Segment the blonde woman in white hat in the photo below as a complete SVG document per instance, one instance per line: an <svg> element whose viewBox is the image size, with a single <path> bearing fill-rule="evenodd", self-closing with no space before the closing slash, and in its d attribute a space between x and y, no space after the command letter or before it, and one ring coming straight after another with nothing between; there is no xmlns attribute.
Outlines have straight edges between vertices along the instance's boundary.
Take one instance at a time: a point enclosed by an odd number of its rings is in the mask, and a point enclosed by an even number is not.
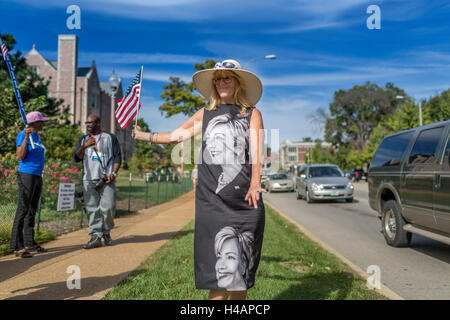
<svg viewBox="0 0 450 320"><path fill-rule="evenodd" d="M199 110L188 120L172 132L162 133L150 133L141 131L140 127L134 126L133 135L135 139L160 144L175 143L186 140L198 134L202 134L202 148L198 162L198 181L195 194L196 200L195 236L194 244L195 280L197 289L210 289L209 299L245 299L249 288L254 285L256 272L260 258L265 220L265 211L261 193L266 191L261 188L260 180L262 164L263 122L260 111L255 107L262 94L262 84L257 76L246 70L235 60L225 60L217 63L214 68L202 70L193 75L193 81L197 90L209 101L209 105ZM240 234L247 234L252 240L251 257L246 257L251 263L241 258L247 256L236 250L224 250L216 257L215 242L216 235L224 228L231 228ZM238 268L246 275L244 285L239 281L232 281L233 274L237 274L230 267ZM220 272L216 270L219 259L233 262L228 264L223 263ZM229 248L241 248L242 244L238 243L234 244L230 243ZM240 283L239 286L228 285L224 287L223 283ZM238 238L232 241L240 241Z"/></svg>

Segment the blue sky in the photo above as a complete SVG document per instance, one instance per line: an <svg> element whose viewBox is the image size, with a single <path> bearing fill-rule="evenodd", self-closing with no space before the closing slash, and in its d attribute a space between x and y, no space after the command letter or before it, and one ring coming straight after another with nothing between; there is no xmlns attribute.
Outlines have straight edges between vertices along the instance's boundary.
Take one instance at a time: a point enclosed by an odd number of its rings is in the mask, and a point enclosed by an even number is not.
<svg viewBox="0 0 450 320"><path fill-rule="evenodd" d="M188 118L181 115L165 119L157 109L163 102L160 98L163 85L167 83L170 76L177 76L189 82L194 72L193 64L211 58L218 60L233 58L245 65L251 59L269 54L278 55L276 60L256 60L247 67L261 78L264 88L263 96L257 106L262 112L265 126L268 130L279 129L280 139L300 140L304 137L323 138L323 129L320 124L312 122L310 115L319 107L327 109L336 90L345 89L370 81L384 87L386 82L392 82L416 99L431 97L450 87L450 23L450 5L449 1L401 0L379 1L341 0L240 1L168 0L118 0L76 1L54 0L40 1L21 0L17 1L0 1L0 32L13 34L17 41L17 48L25 54L36 44L36 49L48 59L56 59L58 34L76 34L79 38L79 67L88 66L95 60L101 81L107 81L113 68L121 78L125 89L143 64L144 68L141 115L154 131L171 131ZM74 4L81 8L81 30L69 30L66 25L67 7ZM365 24L370 15L366 11L369 5L378 5L381 10L381 29L369 30Z"/></svg>

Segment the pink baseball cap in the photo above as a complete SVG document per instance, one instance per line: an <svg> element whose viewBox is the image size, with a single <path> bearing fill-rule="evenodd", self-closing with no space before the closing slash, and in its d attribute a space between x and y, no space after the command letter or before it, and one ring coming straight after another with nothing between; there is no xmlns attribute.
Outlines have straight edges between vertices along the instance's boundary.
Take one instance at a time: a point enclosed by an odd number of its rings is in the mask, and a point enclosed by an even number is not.
<svg viewBox="0 0 450 320"><path fill-rule="evenodd" d="M51 119L47 117L45 117L39 112L37 111L33 111L29 113L26 116L27 121L29 124L34 122L41 121L47 121Z"/></svg>

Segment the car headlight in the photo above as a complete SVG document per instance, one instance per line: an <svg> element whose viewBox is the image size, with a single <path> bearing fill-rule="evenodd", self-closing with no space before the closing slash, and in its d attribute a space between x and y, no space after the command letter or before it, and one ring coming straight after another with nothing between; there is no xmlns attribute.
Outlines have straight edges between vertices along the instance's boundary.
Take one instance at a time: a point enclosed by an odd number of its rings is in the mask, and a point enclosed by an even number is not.
<svg viewBox="0 0 450 320"><path fill-rule="evenodd" d="M323 185L318 184L314 183L312 183L311 186L312 189L316 191L324 190L323 189Z"/></svg>
<svg viewBox="0 0 450 320"><path fill-rule="evenodd" d="M348 188L353 190L354 188L353 184L351 184L353 183L349 181L347 185L347 189Z"/></svg>
<svg viewBox="0 0 450 320"><path fill-rule="evenodd" d="M275 183L274 182L273 187L280 187L279 183Z"/></svg>

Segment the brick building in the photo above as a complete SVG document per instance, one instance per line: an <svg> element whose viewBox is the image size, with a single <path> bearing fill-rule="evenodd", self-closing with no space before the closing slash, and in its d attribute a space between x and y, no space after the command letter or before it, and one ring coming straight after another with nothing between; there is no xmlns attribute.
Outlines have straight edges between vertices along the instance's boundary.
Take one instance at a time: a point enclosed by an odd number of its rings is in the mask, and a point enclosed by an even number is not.
<svg viewBox="0 0 450 320"><path fill-rule="evenodd" d="M70 116L70 121L79 125L82 132L86 134L86 129L85 122L89 114L96 114L102 119L102 129L116 135L121 145L123 158L126 163L131 157L135 147L135 142L131 135L132 125L130 125L124 130L121 129L115 117L114 112L118 106L115 101L123 97L123 89L119 77L119 84L115 97L112 89L108 81L100 82L94 60L91 66L87 67L78 67L78 38L74 35L58 35L58 60L48 60L41 55L36 49L34 45L32 49L25 57L28 65L32 66L37 74L46 80L50 80L49 87L49 94L55 98L63 99L63 106L69 107Z"/></svg>
<svg viewBox="0 0 450 320"><path fill-rule="evenodd" d="M301 165L307 163L308 159L308 154L310 150L314 148L316 144L315 142L305 142L285 140L280 145L279 156L280 154L280 162L283 168L288 169L292 167L296 167ZM332 148L332 144L327 142L322 142L320 146L324 149L328 149Z"/></svg>

